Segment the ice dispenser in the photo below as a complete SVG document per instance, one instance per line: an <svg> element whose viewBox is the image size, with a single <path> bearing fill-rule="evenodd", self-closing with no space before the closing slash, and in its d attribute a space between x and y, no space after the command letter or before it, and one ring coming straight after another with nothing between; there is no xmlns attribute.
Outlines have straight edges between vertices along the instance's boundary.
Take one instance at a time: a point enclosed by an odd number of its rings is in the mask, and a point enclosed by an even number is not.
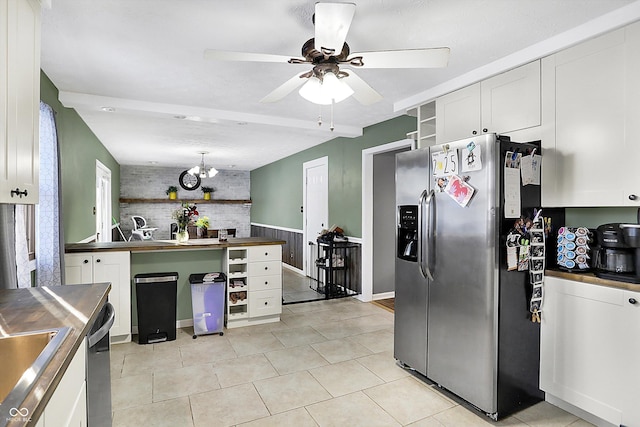
<svg viewBox="0 0 640 427"><path fill-rule="evenodd" d="M418 205L402 205L398 207L398 219L397 242L397 257L408 261L417 262L418 233Z"/></svg>

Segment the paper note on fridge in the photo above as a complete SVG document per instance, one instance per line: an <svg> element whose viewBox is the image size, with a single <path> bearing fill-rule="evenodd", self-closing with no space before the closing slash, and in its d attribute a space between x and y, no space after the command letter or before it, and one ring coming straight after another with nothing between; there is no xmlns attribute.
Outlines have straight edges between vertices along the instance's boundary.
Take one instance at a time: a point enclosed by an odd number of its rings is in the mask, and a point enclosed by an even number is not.
<svg viewBox="0 0 640 427"><path fill-rule="evenodd" d="M467 206L473 195L475 191L475 189L463 181L461 178L456 175L451 176L445 188L445 192L455 200L459 205L463 207Z"/></svg>
<svg viewBox="0 0 640 427"><path fill-rule="evenodd" d="M481 170L482 168L481 147L476 145L471 143L466 147L462 149L461 154L461 166L462 172L468 172Z"/></svg>
<svg viewBox="0 0 640 427"><path fill-rule="evenodd" d="M524 156L521 160L521 167L522 185L540 185L541 181L541 155L535 155Z"/></svg>
<svg viewBox="0 0 640 427"><path fill-rule="evenodd" d="M451 150L441 151L432 153L433 175L437 177L442 176L448 176L457 174L459 171L459 164L458 149L453 149Z"/></svg>
<svg viewBox="0 0 640 427"><path fill-rule="evenodd" d="M519 168L505 167L504 170L504 218L519 218L521 214L520 183L520 172Z"/></svg>

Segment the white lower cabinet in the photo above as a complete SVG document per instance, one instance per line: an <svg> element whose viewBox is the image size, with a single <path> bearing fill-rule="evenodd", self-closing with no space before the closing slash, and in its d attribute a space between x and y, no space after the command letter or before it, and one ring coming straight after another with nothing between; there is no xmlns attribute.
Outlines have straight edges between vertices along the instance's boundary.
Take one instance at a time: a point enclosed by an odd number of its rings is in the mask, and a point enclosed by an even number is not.
<svg viewBox="0 0 640 427"><path fill-rule="evenodd" d="M540 388L548 394L615 425L640 426L640 417L637 407L638 388L640 384L640 371L636 368L640 357L640 294L620 289L551 277L546 277L545 282L545 299L542 318L541 337Z"/></svg>
<svg viewBox="0 0 640 427"><path fill-rule="evenodd" d="M226 249L225 264L225 269L227 273L226 326L230 328L279 321L282 310L282 278L281 245L265 245L263 246L231 247Z"/></svg>
<svg viewBox="0 0 640 427"><path fill-rule="evenodd" d="M97 252L73 253L65 255L65 285L111 282L111 290L109 294L109 301L114 307L116 315L114 324L110 330L111 341L126 342L131 341L131 289L130 266L130 251L116 251L112 252Z"/></svg>
<svg viewBox="0 0 640 427"><path fill-rule="evenodd" d="M86 354L87 348L85 339L78 349L59 384L56 388L37 424L37 427L83 427L87 426L86 376Z"/></svg>

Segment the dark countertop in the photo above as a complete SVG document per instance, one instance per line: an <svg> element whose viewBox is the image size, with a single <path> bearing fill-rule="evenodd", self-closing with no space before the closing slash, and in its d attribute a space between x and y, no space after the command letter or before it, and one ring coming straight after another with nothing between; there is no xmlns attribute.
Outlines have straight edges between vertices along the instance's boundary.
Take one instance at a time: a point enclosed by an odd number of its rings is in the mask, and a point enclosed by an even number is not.
<svg viewBox="0 0 640 427"><path fill-rule="evenodd" d="M209 238L197 239L191 239L184 243L178 243L174 240L146 240L148 241L113 242L73 243L65 245L65 253L97 252L112 251L126 251L137 252L179 250L214 249L221 249L229 247L246 246L275 245L282 245L286 243L285 241L258 237L250 237L248 238L230 238L225 242L219 242L218 239Z"/></svg>
<svg viewBox="0 0 640 427"><path fill-rule="evenodd" d="M629 283L607 279L603 279L595 276L594 273L575 273L558 270L545 270L545 275L584 283L617 288L636 292L640 292L640 284Z"/></svg>
<svg viewBox="0 0 640 427"><path fill-rule="evenodd" d="M27 408L34 426L68 367L73 357L85 338L105 302L112 285L108 283L96 284L0 290L0 334L10 334L70 326L71 330L23 402L20 408ZM25 425L14 420L8 422L8 426Z"/></svg>

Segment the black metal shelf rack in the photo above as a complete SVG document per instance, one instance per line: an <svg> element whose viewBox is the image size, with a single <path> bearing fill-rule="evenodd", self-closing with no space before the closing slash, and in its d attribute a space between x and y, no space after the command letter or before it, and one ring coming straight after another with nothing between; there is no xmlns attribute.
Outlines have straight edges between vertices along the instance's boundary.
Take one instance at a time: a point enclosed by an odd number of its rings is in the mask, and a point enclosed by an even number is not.
<svg viewBox="0 0 640 427"><path fill-rule="evenodd" d="M315 290L320 293L324 294L325 299L339 298L356 295L358 292L351 280L351 276L349 273L350 262L352 259L352 251L359 249L359 245L350 242L332 241L326 241L319 238L317 241L319 249L316 262L317 274L317 282L315 282Z"/></svg>

